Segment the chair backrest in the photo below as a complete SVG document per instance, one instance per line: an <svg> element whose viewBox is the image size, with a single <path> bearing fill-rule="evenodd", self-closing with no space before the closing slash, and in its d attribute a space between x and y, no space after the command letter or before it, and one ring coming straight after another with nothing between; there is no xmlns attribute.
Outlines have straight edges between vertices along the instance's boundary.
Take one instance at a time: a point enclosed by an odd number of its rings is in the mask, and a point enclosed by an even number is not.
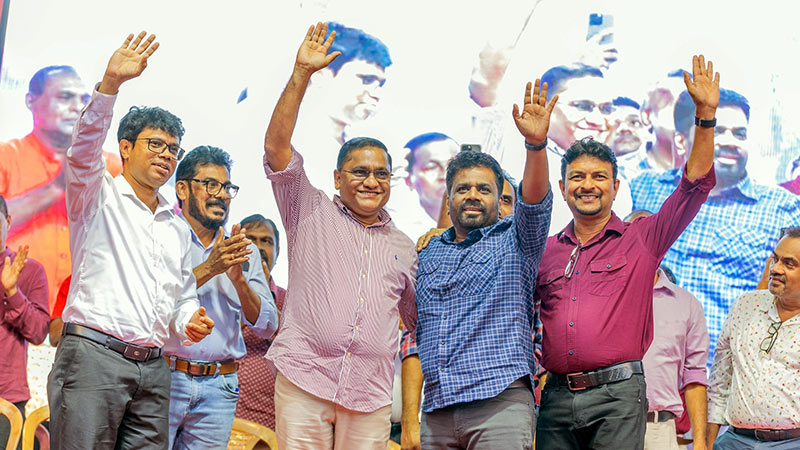
<svg viewBox="0 0 800 450"><path fill-rule="evenodd" d="M259 442L263 441L269 446L270 450L278 450L276 434L269 428L251 421L239 418L234 418L231 436L227 448L229 450L252 450Z"/></svg>
<svg viewBox="0 0 800 450"><path fill-rule="evenodd" d="M14 450L16 449L20 439L22 424L22 416L20 412L14 404L4 399L0 398L0 413L7 418L10 423L10 431L8 441L6 446L6 450Z"/></svg>
<svg viewBox="0 0 800 450"><path fill-rule="evenodd" d="M25 420L22 433L22 450L33 450L36 432L41 423L49 419L50 415L49 407L45 405L32 412Z"/></svg>

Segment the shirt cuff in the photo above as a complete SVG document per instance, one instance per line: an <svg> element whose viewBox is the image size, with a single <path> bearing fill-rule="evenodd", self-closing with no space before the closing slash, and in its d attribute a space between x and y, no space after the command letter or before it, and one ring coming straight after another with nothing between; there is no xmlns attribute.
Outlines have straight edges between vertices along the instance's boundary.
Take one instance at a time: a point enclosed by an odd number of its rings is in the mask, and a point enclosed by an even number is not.
<svg viewBox="0 0 800 450"><path fill-rule="evenodd" d="M516 201L515 208L517 207L535 212L548 209L552 209L553 198L553 194L552 189L549 188L547 193L540 203L532 204L525 203L522 199L522 186L521 182L517 189L516 195L518 200Z"/></svg>
<svg viewBox="0 0 800 450"><path fill-rule="evenodd" d="M717 424L726 425L727 421L725 417L725 412L726 408L722 406L718 406L711 402L713 401L709 399L708 408L708 422Z"/></svg>
<svg viewBox="0 0 800 450"><path fill-rule="evenodd" d="M291 147L291 158L287 166L284 170L277 172L272 169L267 160L266 152L264 155L263 160L263 165L265 173L268 179L274 183L281 184L289 183L299 176L304 171L304 161L302 155L293 147Z"/></svg>
<svg viewBox="0 0 800 450"><path fill-rule="evenodd" d="M260 295L261 301L261 305L256 323L251 325L245 317L245 320L255 334L262 338L269 339L273 337L277 329L278 319L277 308L272 297L266 298Z"/></svg>
<svg viewBox="0 0 800 450"><path fill-rule="evenodd" d="M26 298L22 291L17 286L17 291L14 295L5 297L6 309L20 310L24 306Z"/></svg>
<svg viewBox="0 0 800 450"><path fill-rule="evenodd" d="M683 378L682 382L681 389L683 389L688 385L694 383L702 385L708 387L708 382L705 368L699 368L695 369L684 369Z"/></svg>
<svg viewBox="0 0 800 450"><path fill-rule="evenodd" d="M682 191L689 192L696 190L703 192L710 192L716 184L716 179L714 167L712 165L711 169L704 175L693 181L688 180L687 170L685 166L682 171L681 181L680 179L679 187Z"/></svg>

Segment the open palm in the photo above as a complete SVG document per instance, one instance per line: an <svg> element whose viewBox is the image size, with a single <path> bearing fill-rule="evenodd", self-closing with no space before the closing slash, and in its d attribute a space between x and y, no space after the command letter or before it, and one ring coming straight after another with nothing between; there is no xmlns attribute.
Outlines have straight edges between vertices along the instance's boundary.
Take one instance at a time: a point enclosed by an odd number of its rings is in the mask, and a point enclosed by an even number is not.
<svg viewBox="0 0 800 450"><path fill-rule="evenodd" d="M542 84L540 91L540 80L537 79L533 88L530 82L527 82L522 112L520 113L518 106L514 104L512 113L516 126L529 144L538 144L545 141L549 127L551 113L558 99L557 95L552 98L549 104L546 104L547 88L547 83Z"/></svg>
<svg viewBox="0 0 800 450"><path fill-rule="evenodd" d="M129 34L121 47L116 50L109 61L106 71L106 76L116 80L119 84L140 75L146 67L148 58L152 55L159 46L159 42L154 42L156 35L151 35L145 40L146 32L142 31L134 40L134 34Z"/></svg>
<svg viewBox="0 0 800 450"><path fill-rule="evenodd" d="M296 64L312 73L325 67L337 57L342 53L338 51L327 54L335 38L336 32L332 32L326 40L326 37L328 27L327 23L319 23L315 26L311 26L308 31L306 36L298 51L296 59Z"/></svg>
<svg viewBox="0 0 800 450"><path fill-rule="evenodd" d="M719 87L720 75L713 71L713 63L710 61L706 62L703 55L693 56L693 74L690 78L688 73L684 72L684 81L688 91L699 111L706 109L716 109L718 105L720 96Z"/></svg>
<svg viewBox="0 0 800 450"><path fill-rule="evenodd" d="M19 250L12 262L7 255L4 261L3 269L0 273L0 284L2 284L2 288L8 291L15 288L21 272L27 262L28 246L22 246Z"/></svg>

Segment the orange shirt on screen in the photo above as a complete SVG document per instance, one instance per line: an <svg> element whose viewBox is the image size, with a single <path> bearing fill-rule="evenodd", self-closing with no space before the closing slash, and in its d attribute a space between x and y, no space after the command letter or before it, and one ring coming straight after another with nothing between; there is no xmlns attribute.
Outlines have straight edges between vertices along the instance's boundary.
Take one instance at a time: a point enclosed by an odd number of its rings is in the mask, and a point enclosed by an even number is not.
<svg viewBox="0 0 800 450"><path fill-rule="evenodd" d="M46 274L49 291L49 307L52 312L59 287L63 280L71 274L71 263L69 247L69 235L65 201L64 196L33 218L26 226L20 226L12 221L6 246L15 251L20 245L30 245L28 257L40 262L43 266ZM54 152L32 133L22 138L0 144L0 193L7 201L37 188L43 187L60 175L62 164ZM104 152L107 171L115 176L122 172L122 163L118 154Z"/></svg>

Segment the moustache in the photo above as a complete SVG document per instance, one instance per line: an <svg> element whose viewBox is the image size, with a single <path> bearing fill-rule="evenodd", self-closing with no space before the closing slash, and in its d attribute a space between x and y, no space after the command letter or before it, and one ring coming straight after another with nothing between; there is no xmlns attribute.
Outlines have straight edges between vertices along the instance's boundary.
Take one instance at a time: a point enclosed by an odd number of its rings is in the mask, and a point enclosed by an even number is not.
<svg viewBox="0 0 800 450"><path fill-rule="evenodd" d="M780 281L780 282L785 284L786 282L785 277L781 275L776 274L771 272L770 275L770 280L775 280Z"/></svg>
<svg viewBox="0 0 800 450"><path fill-rule="evenodd" d="M461 212L462 212L467 208L477 208L482 212L486 212L486 206L476 201L466 201L460 205L459 210Z"/></svg>
<svg viewBox="0 0 800 450"><path fill-rule="evenodd" d="M210 200L206 202L206 207L208 208L214 206L218 206L222 208L224 212L227 212L227 206L224 201L218 200Z"/></svg>

